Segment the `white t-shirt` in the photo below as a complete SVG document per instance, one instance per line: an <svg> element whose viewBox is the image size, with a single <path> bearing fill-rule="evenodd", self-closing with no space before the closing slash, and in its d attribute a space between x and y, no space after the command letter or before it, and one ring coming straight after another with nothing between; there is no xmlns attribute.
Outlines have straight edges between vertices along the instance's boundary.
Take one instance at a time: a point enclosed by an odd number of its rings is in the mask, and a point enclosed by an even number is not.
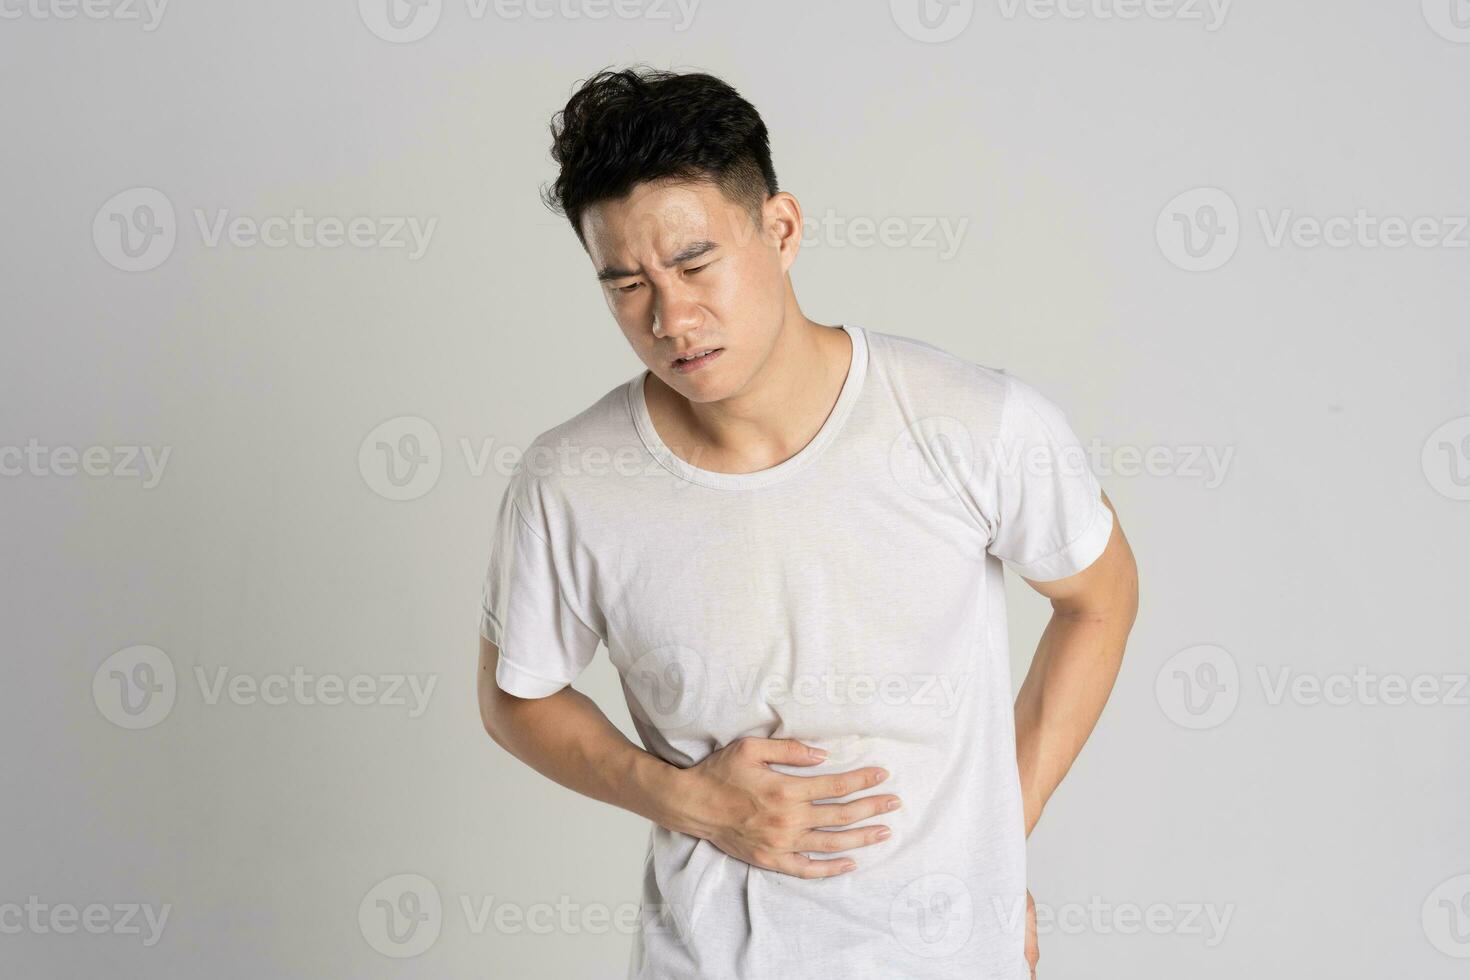
<svg viewBox="0 0 1470 980"><path fill-rule="evenodd" d="M815 437L793 457L761 472L730 474L702 470L669 451L649 420L641 373L570 420L540 435L523 457L502 499L483 594L481 632L500 649L497 684L517 697L546 697L573 681L605 642L645 749L682 768L741 736L795 738L830 751L823 764L779 770L807 776L881 764L890 779L851 797L895 792L903 807L857 824L884 823L894 830L887 841L820 858L850 856L859 866L845 875L808 880L747 865L701 839L652 826L629 978L949 978L1024 979L1025 840L1015 744L1002 563L1033 581L1066 577L1090 565L1106 546L1113 523L1080 443L1056 405L1016 377L962 359L924 342L844 325L852 341L852 362L835 406Z"/></svg>

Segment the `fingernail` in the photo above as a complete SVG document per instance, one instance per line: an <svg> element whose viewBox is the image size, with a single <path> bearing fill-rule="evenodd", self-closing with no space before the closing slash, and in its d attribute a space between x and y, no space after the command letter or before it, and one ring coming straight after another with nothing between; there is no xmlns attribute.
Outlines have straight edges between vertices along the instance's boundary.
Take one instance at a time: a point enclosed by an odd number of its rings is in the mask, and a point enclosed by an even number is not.
<svg viewBox="0 0 1470 980"><path fill-rule="evenodd" d="M847 861L842 869L844 873L852 871L857 867L855 862Z"/></svg>
<svg viewBox="0 0 1470 980"><path fill-rule="evenodd" d="M813 757L820 760L828 757L828 751L823 749L815 748L811 748L810 752Z"/></svg>
<svg viewBox="0 0 1470 980"><path fill-rule="evenodd" d="M874 836L879 840L887 840L891 835L891 830L887 828L882 828Z"/></svg>
<svg viewBox="0 0 1470 980"><path fill-rule="evenodd" d="M901 800L895 798L888 803L887 808L889 811L898 809L901 805Z"/></svg>

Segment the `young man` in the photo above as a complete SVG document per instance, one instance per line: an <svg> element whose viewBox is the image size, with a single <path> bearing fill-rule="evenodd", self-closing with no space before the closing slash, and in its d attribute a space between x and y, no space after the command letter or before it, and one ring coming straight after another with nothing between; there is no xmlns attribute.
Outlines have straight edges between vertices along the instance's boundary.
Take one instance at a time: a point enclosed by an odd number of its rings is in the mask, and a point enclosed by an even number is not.
<svg viewBox="0 0 1470 980"><path fill-rule="evenodd" d="M793 195L778 190L762 119L732 88L710 75L633 71L599 73L578 89L552 128L560 174L547 200L565 214L585 247L616 323L647 369L534 441L503 495L483 594L479 694L483 723L496 742L552 780L652 821L630 978L1022 978L1035 973L1034 919L1025 885L1024 841L1096 723L1113 683L1136 610L1136 567L1118 522L1060 409L1026 382L921 342L847 323L833 328L805 317L789 277L801 243L802 211ZM1052 600L1054 612L1012 711L1002 565ZM569 686L603 642L617 668L643 749L631 744L590 700Z"/></svg>

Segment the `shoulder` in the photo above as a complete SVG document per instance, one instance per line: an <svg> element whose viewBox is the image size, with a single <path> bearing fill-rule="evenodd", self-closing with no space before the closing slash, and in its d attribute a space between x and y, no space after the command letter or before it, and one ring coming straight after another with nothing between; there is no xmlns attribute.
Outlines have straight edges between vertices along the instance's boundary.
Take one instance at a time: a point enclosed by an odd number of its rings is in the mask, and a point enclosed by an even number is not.
<svg viewBox="0 0 1470 980"><path fill-rule="evenodd" d="M523 448L511 473L509 490L513 500L529 519L558 509L572 489L592 478L617 472L618 457L637 451L638 438L629 409L628 396L635 378L630 378L616 385L571 417L538 433Z"/></svg>
<svg viewBox="0 0 1470 980"><path fill-rule="evenodd" d="M1003 368L974 361L929 342L913 338L869 330L867 334L871 352L870 367L906 415L917 417L955 417L962 420L975 436L1019 429L1059 430L1066 425L1066 410L1054 394Z"/></svg>
<svg viewBox="0 0 1470 980"><path fill-rule="evenodd" d="M870 349L870 370L906 410L922 415L955 414L977 420L989 419L998 424L1004 405L1017 381L1002 368L980 363L924 340L881 332L867 331Z"/></svg>
<svg viewBox="0 0 1470 980"><path fill-rule="evenodd" d="M1003 394L1008 381L1005 368L997 368L968 359L930 342L911 337L868 330L867 334L874 364L881 370L902 375L908 380L956 386L978 386Z"/></svg>

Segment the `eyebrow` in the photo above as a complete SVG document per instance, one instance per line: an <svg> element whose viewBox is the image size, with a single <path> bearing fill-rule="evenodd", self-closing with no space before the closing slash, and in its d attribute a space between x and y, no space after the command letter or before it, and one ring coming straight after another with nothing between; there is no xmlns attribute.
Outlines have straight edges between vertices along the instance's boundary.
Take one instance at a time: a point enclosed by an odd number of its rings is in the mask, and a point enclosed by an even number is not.
<svg viewBox="0 0 1470 980"><path fill-rule="evenodd" d="M700 240L687 245L668 260L667 265L676 266L697 258L718 247L717 243L707 240ZM627 278L639 275L639 271L620 268L612 266L604 266L597 274L597 281L602 282L616 279Z"/></svg>

